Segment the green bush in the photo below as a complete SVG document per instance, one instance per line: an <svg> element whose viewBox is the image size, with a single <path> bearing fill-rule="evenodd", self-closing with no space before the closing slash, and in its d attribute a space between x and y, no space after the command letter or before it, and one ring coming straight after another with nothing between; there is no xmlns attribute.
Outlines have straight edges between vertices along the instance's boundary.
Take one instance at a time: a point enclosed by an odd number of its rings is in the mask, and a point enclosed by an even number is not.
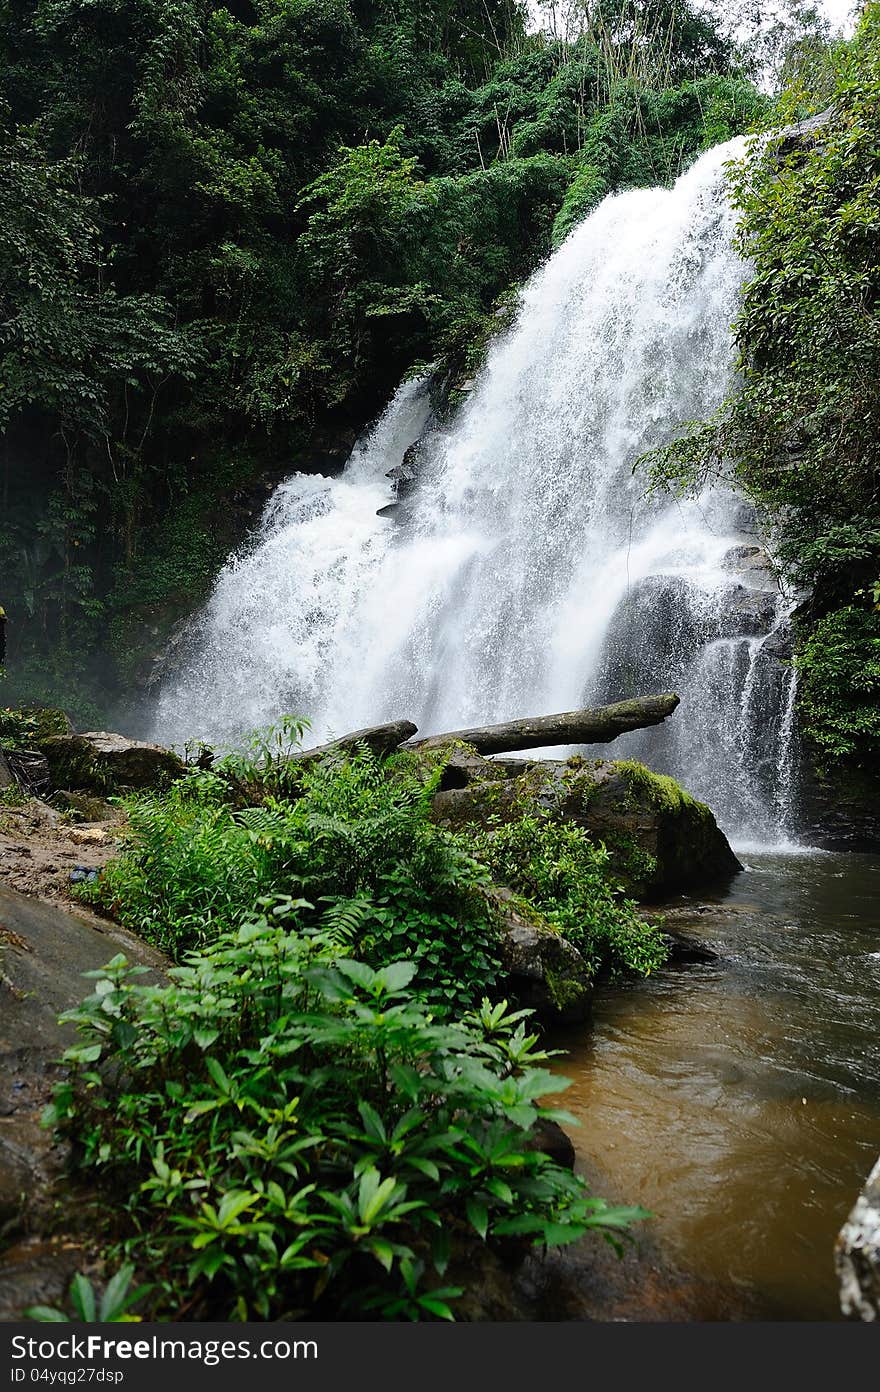
<svg viewBox="0 0 880 1392"><path fill-rule="evenodd" d="M429 822L429 809L437 776L426 785L402 772L395 778L366 750L352 757L324 758L294 772L270 752L257 765L239 757L229 762L227 775L195 771L165 794L134 796L125 802L129 823L124 853L108 865L99 884L82 892L111 910L119 920L176 957L234 927L262 896L274 893L309 899L308 920L343 934L374 967L405 957L418 969L418 987L427 996L450 1007L468 1003L492 987L497 969L496 935L483 891L488 876L454 836ZM231 801L230 776L233 785L256 797L263 786L263 802L237 810ZM277 791L265 792L265 779Z"/></svg>
<svg viewBox="0 0 880 1392"><path fill-rule="evenodd" d="M800 678L800 706L806 729L824 759L880 756L880 611L849 606L824 617L809 634L795 658Z"/></svg>
<svg viewBox="0 0 880 1392"><path fill-rule="evenodd" d="M152 1318L272 1319L355 1314L386 1318L450 1318L460 1287L443 1282L451 1256L484 1241L566 1243L594 1228L613 1241L641 1211L612 1208L587 1193L583 1181L527 1145L535 1119L555 1115L536 1101L566 1084L539 1066L547 1057L526 1032L525 1014L487 1003L457 1024L439 1022L411 992L415 963L393 962L378 971L346 955L332 936L307 932L286 907L281 915L259 914L171 972L169 985L144 985L122 956L93 974L96 992L65 1019L78 1025L80 1040L64 1057L71 1074L57 1089L50 1117L73 1142L76 1163L110 1200L118 1258L150 1272Z"/></svg>
<svg viewBox="0 0 880 1392"><path fill-rule="evenodd" d="M594 842L586 828L536 813L479 832L470 842L474 855L486 865L495 879L522 895L580 951L594 974L605 972L614 977L630 972L646 976L665 962L667 950L660 928L638 916L634 903L622 895L611 868L609 852L603 844Z"/></svg>

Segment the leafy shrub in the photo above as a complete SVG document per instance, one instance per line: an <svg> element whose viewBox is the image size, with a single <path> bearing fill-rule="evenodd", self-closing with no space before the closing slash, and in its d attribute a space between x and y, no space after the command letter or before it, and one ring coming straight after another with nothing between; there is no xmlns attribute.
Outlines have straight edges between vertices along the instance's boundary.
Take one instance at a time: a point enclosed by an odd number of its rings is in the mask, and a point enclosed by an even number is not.
<svg viewBox="0 0 880 1392"><path fill-rule="evenodd" d="M164 795L135 796L126 801L129 825L125 852L108 866L100 883L81 892L112 910L119 920L176 956L230 929L268 893L309 899L308 922L323 924L353 943L373 966L406 957L419 969L418 987L439 1004L467 1004L492 986L497 965L494 931L482 887L487 875L454 837L429 822L433 786L407 777L387 777L380 762L366 750L352 757L325 758L298 770L298 786L287 795L265 794L262 804L237 810L230 801L230 786L219 773L193 772ZM237 784L254 792L267 763L235 762ZM272 766L270 782L283 780L278 764Z"/></svg>
<svg viewBox="0 0 880 1392"><path fill-rule="evenodd" d="M288 907L283 916L260 914L172 971L167 986L144 985L122 956L93 974L96 992L64 1018L77 1024L81 1040L65 1056L71 1075L58 1087L50 1116L73 1141L77 1164L110 1196L118 1224L117 1243L125 1260L151 1272L153 1317L271 1319L353 1312L391 1318L449 1317L460 1288L443 1283L453 1245L499 1239L563 1244L593 1229L614 1240L641 1211L610 1208L573 1175L526 1145L536 1118L556 1115L535 1102L566 1083L539 1066L547 1057L526 1030L525 1013L487 1004L455 1025L438 1021L410 991L416 968L410 961L389 964L378 971L342 954L334 940L290 922Z"/></svg>
<svg viewBox="0 0 880 1392"><path fill-rule="evenodd" d="M8 708L0 708L0 747L16 748L26 746L32 742L37 730L37 722L36 717L29 713Z"/></svg>
<svg viewBox="0 0 880 1392"><path fill-rule="evenodd" d="M849 606L824 617L811 632L797 654L796 662L800 677L800 704L806 727L825 758L880 755L880 615L877 611Z"/></svg>
<svg viewBox="0 0 880 1392"><path fill-rule="evenodd" d="M663 964L668 951L658 927L640 918L633 903L622 896L610 867L610 854L604 845L594 842L586 828L536 813L488 829L476 835L471 843L474 854L487 866L497 880L525 897L577 947L595 974L604 971L613 976L631 971L645 976Z"/></svg>

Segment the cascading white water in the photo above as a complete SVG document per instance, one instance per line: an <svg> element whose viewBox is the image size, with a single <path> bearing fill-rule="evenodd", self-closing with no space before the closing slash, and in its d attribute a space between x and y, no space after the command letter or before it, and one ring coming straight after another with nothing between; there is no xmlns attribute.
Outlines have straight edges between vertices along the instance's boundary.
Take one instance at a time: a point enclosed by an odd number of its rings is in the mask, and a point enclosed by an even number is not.
<svg viewBox="0 0 880 1392"><path fill-rule="evenodd" d="M675 504L644 497L644 480L631 472L638 455L717 406L732 381L731 330L744 269L732 249L733 218L724 193L724 166L741 148L733 141L704 154L673 188L632 191L607 198L527 284L513 328L496 342L465 406L447 428L431 422L426 383L407 382L336 480L297 474L275 492L252 544L229 562L192 634L189 658L161 692L155 729L164 738L226 739L288 711L309 716L317 739L392 717L412 717L424 733L675 687L683 706L662 731L628 737L613 749L645 754L711 802L727 830L750 838L777 839L790 767L789 673L764 645L784 621L788 605L761 567L749 508L723 490ZM418 475L414 490L392 517L376 515L395 499L388 473L417 439Z"/></svg>

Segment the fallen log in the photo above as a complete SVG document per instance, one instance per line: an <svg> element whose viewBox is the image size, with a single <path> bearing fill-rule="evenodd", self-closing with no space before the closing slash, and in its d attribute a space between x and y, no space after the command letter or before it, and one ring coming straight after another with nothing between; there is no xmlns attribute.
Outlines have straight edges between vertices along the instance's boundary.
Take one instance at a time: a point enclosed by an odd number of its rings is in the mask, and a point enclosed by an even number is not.
<svg viewBox="0 0 880 1392"><path fill-rule="evenodd" d="M370 727L355 731L323 745L293 753L290 757L291 762L310 762L327 754L352 752L360 745L366 746L377 757L384 757L396 750L402 743L416 733L417 727L412 721L399 720L382 725Z"/></svg>
<svg viewBox="0 0 880 1392"><path fill-rule="evenodd" d="M584 709L545 716L526 718L488 726L453 731L416 740L410 738L402 747L406 749L431 749L454 741L468 744L484 755L557 745L604 744L629 731L657 725L674 712L680 701L678 694L669 693L630 699L602 707Z"/></svg>

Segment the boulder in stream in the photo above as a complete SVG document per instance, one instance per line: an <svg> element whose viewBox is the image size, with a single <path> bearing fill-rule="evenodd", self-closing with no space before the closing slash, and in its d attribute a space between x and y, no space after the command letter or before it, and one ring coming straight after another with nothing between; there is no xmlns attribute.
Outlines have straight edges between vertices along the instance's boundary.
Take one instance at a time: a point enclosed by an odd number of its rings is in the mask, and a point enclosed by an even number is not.
<svg viewBox="0 0 880 1392"><path fill-rule="evenodd" d="M473 751L450 749L445 780L434 799L434 814L439 823L455 829L484 824L493 818L511 820L532 808L585 827L609 849L618 874L630 893L643 900L661 899L692 888L723 882L742 868L709 808L692 797L669 776L655 774L635 761L591 760L576 756L566 761L553 760L496 762L482 758Z"/></svg>
<svg viewBox="0 0 880 1392"><path fill-rule="evenodd" d="M498 914L502 968L518 1005L536 1011L538 1015L555 1023L580 1023L589 1017L593 995L590 972L582 956L570 942L507 889L495 886L489 893Z"/></svg>

